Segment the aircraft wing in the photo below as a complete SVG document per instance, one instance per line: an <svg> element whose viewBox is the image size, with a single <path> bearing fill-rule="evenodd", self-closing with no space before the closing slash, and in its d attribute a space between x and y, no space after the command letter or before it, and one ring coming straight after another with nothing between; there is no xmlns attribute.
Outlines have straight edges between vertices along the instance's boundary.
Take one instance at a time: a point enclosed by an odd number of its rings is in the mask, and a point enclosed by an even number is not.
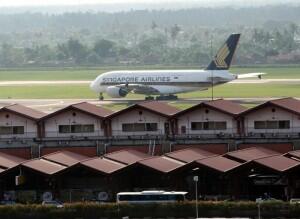
<svg viewBox="0 0 300 219"><path fill-rule="evenodd" d="M139 94L147 94L145 95L151 94L155 94L157 93L158 95L159 91L158 90L152 87L147 85L137 84L121 84L116 86L123 89L125 89L129 92L131 92Z"/></svg>
<svg viewBox="0 0 300 219"><path fill-rule="evenodd" d="M249 78L256 77L261 78L261 76L267 74L265 73L248 73L244 74L240 74L236 75L237 79Z"/></svg>

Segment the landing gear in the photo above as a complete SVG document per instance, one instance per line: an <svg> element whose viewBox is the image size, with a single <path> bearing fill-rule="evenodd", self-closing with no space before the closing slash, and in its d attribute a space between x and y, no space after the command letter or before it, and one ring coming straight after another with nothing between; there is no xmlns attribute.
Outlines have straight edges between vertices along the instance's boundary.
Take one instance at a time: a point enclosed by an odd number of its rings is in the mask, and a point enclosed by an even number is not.
<svg viewBox="0 0 300 219"><path fill-rule="evenodd" d="M161 95L156 97L156 100L176 100L179 98L175 95L169 94L171 95Z"/></svg>
<svg viewBox="0 0 300 219"><path fill-rule="evenodd" d="M104 100L103 93L100 93L99 96L99 100L102 100L100 101Z"/></svg>
<svg viewBox="0 0 300 219"><path fill-rule="evenodd" d="M154 97L152 96L147 96L146 95L145 100L154 100Z"/></svg>

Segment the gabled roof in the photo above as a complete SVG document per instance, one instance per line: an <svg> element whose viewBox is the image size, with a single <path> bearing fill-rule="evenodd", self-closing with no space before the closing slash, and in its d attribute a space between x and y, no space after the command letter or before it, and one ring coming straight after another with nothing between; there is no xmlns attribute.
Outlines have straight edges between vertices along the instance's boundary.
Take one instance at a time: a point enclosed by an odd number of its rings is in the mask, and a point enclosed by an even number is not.
<svg viewBox="0 0 300 219"><path fill-rule="evenodd" d="M42 112L19 104L14 104L12 105L6 106L1 108L0 111L5 111L13 113L33 120L38 120L47 114Z"/></svg>
<svg viewBox="0 0 300 219"><path fill-rule="evenodd" d="M300 150L296 150L294 151L289 151L289 152L284 155L288 157L293 157L300 160Z"/></svg>
<svg viewBox="0 0 300 219"><path fill-rule="evenodd" d="M146 101L144 102L132 105L126 108L116 112L107 117L112 118L116 116L135 109L143 109L156 114L160 115L164 117L170 117L180 111L179 109L164 102L158 101Z"/></svg>
<svg viewBox="0 0 300 219"><path fill-rule="evenodd" d="M186 113L191 112L200 108L210 108L217 111L233 116L237 116L239 114L247 110L247 108L241 105L231 101L222 99L217 99L219 100L214 100L210 101L202 102L189 108L188 108L177 113L176 116L185 114Z"/></svg>
<svg viewBox="0 0 300 219"><path fill-rule="evenodd" d="M67 166L71 166L76 164L80 162L81 161L88 159L89 157L79 154L68 151L59 151L49 154L43 156L42 158L47 160L50 161Z"/></svg>
<svg viewBox="0 0 300 219"><path fill-rule="evenodd" d="M67 166L52 162L42 158L40 159L35 159L27 161L21 164L21 166L23 166L47 175L52 175L57 173L67 168Z"/></svg>
<svg viewBox="0 0 300 219"><path fill-rule="evenodd" d="M127 165L132 164L143 159L151 157L150 155L134 150L130 149L125 149L127 150L123 150L114 152L107 154L104 155L105 158L116 161L117 162L122 163Z"/></svg>
<svg viewBox="0 0 300 219"><path fill-rule="evenodd" d="M182 162L188 163L193 161L213 156L216 156L216 154L197 148L189 148L181 150L180 150L165 154L164 156L170 157L174 159L178 160Z"/></svg>
<svg viewBox="0 0 300 219"><path fill-rule="evenodd" d="M185 163L179 161L165 156L156 156L158 157L153 157L136 162L139 164L163 173L169 173L185 165Z"/></svg>
<svg viewBox="0 0 300 219"><path fill-rule="evenodd" d="M194 161L194 163L199 164L204 166L215 170L222 173L225 173L234 169L242 165L244 165L243 164L233 160L227 158L222 156L213 156L215 157L211 157Z"/></svg>
<svg viewBox="0 0 300 219"><path fill-rule="evenodd" d="M247 161L249 161L261 158L268 157L275 155L279 155L279 153L275 151L271 150L261 147L250 147L252 148L248 148L240 150L229 152L223 156L246 162Z"/></svg>
<svg viewBox="0 0 300 219"><path fill-rule="evenodd" d="M300 113L300 101L294 98L288 97L290 98L284 98L273 100L268 101L255 107L249 109L242 113L241 114L241 115L245 115L253 112L268 106L273 106L281 108L281 109L289 111L289 112L294 113L299 115Z"/></svg>
<svg viewBox="0 0 300 219"><path fill-rule="evenodd" d="M110 160L105 158L101 158L97 157L97 158L88 159L88 160L80 162L79 166L80 165L87 167L105 174L111 174L127 166L127 165Z"/></svg>
<svg viewBox="0 0 300 219"><path fill-rule="evenodd" d="M0 167L3 171L0 171L1 172L5 171L5 170L15 167L24 161L25 161L25 159L14 156L4 153L0 152Z"/></svg>
<svg viewBox="0 0 300 219"><path fill-rule="evenodd" d="M300 162L293 159L288 158L281 155L274 155L276 156L267 157L258 159L253 161L253 162L269 168L279 172L284 172L296 167L300 166Z"/></svg>
<svg viewBox="0 0 300 219"><path fill-rule="evenodd" d="M70 110L77 110L79 111L95 117L102 118L104 118L108 116L114 112L110 110L96 105L85 102L83 102L79 103L73 104L61 109L47 115L42 118L42 120L44 120L52 117L63 112Z"/></svg>
<svg viewBox="0 0 300 219"><path fill-rule="evenodd" d="M77 164L81 161L88 159L88 157L82 155L67 151L59 151L52 153L41 157L41 158L30 160L22 163L21 166L23 166L39 172L44 174L51 175L55 174L59 172Z"/></svg>

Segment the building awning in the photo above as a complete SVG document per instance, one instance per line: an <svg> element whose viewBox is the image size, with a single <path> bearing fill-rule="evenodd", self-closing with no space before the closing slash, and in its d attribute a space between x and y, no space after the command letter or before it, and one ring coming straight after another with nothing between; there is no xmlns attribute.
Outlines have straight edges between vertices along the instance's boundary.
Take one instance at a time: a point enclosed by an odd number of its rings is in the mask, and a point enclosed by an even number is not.
<svg viewBox="0 0 300 219"><path fill-rule="evenodd" d="M0 152L0 173L3 173L11 169L16 167L21 163L25 161L25 159Z"/></svg>
<svg viewBox="0 0 300 219"><path fill-rule="evenodd" d="M57 163L62 165L69 166L75 165L81 161L88 159L89 157L79 154L68 151L59 151L49 154L46 155L42 157L43 159Z"/></svg>
<svg viewBox="0 0 300 219"><path fill-rule="evenodd" d="M48 175L53 175L61 171L66 169L68 167L63 165L49 161L42 158L40 159L36 159L25 162L21 164L21 166L26 167L32 170Z"/></svg>
<svg viewBox="0 0 300 219"><path fill-rule="evenodd" d="M100 158L96 157L98 158L93 158L82 162L81 161L79 165L83 165L81 166L87 167L102 173L105 174L111 174L122 169L128 166L105 158Z"/></svg>

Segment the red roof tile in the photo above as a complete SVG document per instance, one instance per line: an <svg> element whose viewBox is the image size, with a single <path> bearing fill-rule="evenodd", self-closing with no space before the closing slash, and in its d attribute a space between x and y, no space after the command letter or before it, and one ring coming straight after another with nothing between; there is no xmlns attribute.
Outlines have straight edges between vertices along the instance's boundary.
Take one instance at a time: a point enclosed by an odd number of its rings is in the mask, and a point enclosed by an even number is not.
<svg viewBox="0 0 300 219"><path fill-rule="evenodd" d="M47 115L42 118L43 119L51 118L52 117L63 112L74 109L93 116L101 118L104 118L108 116L114 112L112 111L102 107L98 106L85 102L82 102L80 103L73 104L61 109Z"/></svg>
<svg viewBox="0 0 300 219"><path fill-rule="evenodd" d="M18 114L18 115L22 116L35 120L37 120L41 118L47 114L44 113L31 108L18 104L14 104L12 105L6 106L0 109L0 111L7 111Z"/></svg>
<svg viewBox="0 0 300 219"><path fill-rule="evenodd" d="M118 151L107 154L104 155L105 158L113 160L121 163L126 164L128 165L144 159L150 157L150 155L134 150L120 150L122 151Z"/></svg>
<svg viewBox="0 0 300 219"><path fill-rule="evenodd" d="M143 166L145 166L163 173L168 173L173 171L186 164L168 157L162 156L158 156L160 157L154 157L146 159L137 162Z"/></svg>
<svg viewBox="0 0 300 219"><path fill-rule="evenodd" d="M234 169L242 165L241 163L237 162L227 158L220 156L214 156L216 157L211 157L195 161L196 164L204 165L205 166L215 170L219 172L223 172L224 173Z"/></svg>
<svg viewBox="0 0 300 219"><path fill-rule="evenodd" d="M279 172L282 172L287 171L291 169L300 165L300 162L283 156L281 155L276 155L274 156L257 159L252 162L257 163L269 168L270 168Z"/></svg>
<svg viewBox="0 0 300 219"><path fill-rule="evenodd" d="M223 156L231 158L235 158L242 161L249 161L265 157L267 157L275 155L279 155L279 153L275 151L270 150L265 148L259 147L251 147L253 148L248 148L240 150L229 152L225 155Z"/></svg>
<svg viewBox="0 0 300 219"><path fill-rule="evenodd" d="M165 117L169 117L179 112L180 110L177 108L166 103L159 101L146 101L144 102L132 105L131 106L124 109L116 112L110 115L109 117L114 117L118 115L129 111L135 109L139 108L147 110L154 113Z"/></svg>
<svg viewBox="0 0 300 219"><path fill-rule="evenodd" d="M204 108L208 107L221 112L227 114L234 116L235 116L247 110L247 108L241 105L231 101L222 99L217 99L219 100L215 100L204 102L202 102L189 108L188 108L177 113L176 116L184 114L195 110L200 108Z"/></svg>
<svg viewBox="0 0 300 219"><path fill-rule="evenodd" d="M248 114L260 109L266 106L276 106L288 111L296 114L300 114L300 101L294 98L283 98L281 99L271 100L257 106L249 109L242 113L242 115Z"/></svg>
<svg viewBox="0 0 300 219"><path fill-rule="evenodd" d="M90 168L95 170L106 174L110 174L119 170L125 167L126 167L126 165L104 158L93 158L88 160L87 160L80 163L82 165Z"/></svg>
<svg viewBox="0 0 300 219"><path fill-rule="evenodd" d="M216 154L210 152L197 148L188 148L186 149L180 150L165 154L165 156L170 157L177 160L187 163L191 162L195 160L206 158L212 156L216 156Z"/></svg>
<svg viewBox="0 0 300 219"><path fill-rule="evenodd" d="M68 151L59 151L43 156L42 158L62 165L69 166L75 165L75 164L80 162L81 161L88 159L88 157L80 154L75 153Z"/></svg>
<svg viewBox="0 0 300 219"><path fill-rule="evenodd" d="M52 175L57 173L67 168L67 166L62 165L43 159L33 159L35 160L26 161L20 165L31 169L48 175Z"/></svg>
<svg viewBox="0 0 300 219"><path fill-rule="evenodd" d="M7 169L12 168L18 165L24 161L26 160L15 156L10 155L0 152L0 167L3 169Z"/></svg>

